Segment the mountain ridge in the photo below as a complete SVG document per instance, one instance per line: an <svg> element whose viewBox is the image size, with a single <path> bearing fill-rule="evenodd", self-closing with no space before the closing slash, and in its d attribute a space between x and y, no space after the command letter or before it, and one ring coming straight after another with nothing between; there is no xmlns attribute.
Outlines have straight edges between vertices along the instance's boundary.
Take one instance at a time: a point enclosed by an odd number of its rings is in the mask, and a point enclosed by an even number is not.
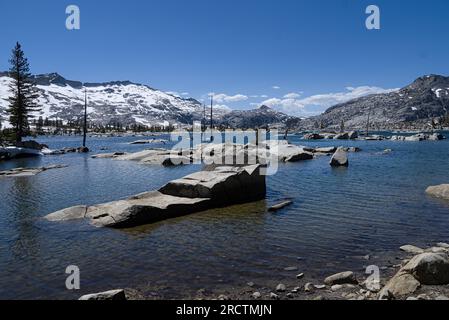
<svg viewBox="0 0 449 320"><path fill-rule="evenodd" d="M332 106L320 115L308 118L301 123L301 128L310 129L319 127L334 128L339 128L342 123L348 128L359 129L366 128L369 119L370 126L377 128L402 128L412 124L419 126L426 126L432 119L447 116L449 109L449 77L434 74L419 77L408 85L396 91L387 93L375 94L357 98L349 101Z"/></svg>

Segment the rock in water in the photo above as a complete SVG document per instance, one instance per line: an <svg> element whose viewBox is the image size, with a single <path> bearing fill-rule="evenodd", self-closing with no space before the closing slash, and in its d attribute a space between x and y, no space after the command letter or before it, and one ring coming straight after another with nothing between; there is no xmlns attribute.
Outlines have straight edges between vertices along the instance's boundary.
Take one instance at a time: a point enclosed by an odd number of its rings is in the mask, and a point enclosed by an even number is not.
<svg viewBox="0 0 449 320"><path fill-rule="evenodd" d="M293 202L289 200L288 200L275 205L271 207L270 207L268 211L273 212L278 211L288 206L289 206L294 203Z"/></svg>
<svg viewBox="0 0 449 320"><path fill-rule="evenodd" d="M170 182L159 190L163 194L181 197L192 198L207 198L217 205L229 205L264 199L266 192L265 176L260 175L260 165L253 165L244 167L218 167L211 171L203 171L192 174L180 179L176 180Z"/></svg>
<svg viewBox="0 0 449 320"><path fill-rule="evenodd" d="M358 282L353 272L349 271L340 273L327 277L324 281L324 283L329 286L330 286L338 284L358 284Z"/></svg>
<svg viewBox="0 0 449 320"><path fill-rule="evenodd" d="M126 297L124 290L120 289L118 290L114 290L98 293L85 295L79 298L79 300L83 300L87 301L92 300L107 300L120 301L127 300Z"/></svg>
<svg viewBox="0 0 449 320"><path fill-rule="evenodd" d="M349 166L349 162L347 154L347 152L342 149L344 148L338 148L336 152L334 154L330 162L330 165L334 167L343 166L347 167Z"/></svg>
<svg viewBox="0 0 449 320"><path fill-rule="evenodd" d="M409 273L415 277L420 283L427 285L440 285L449 284L449 259L446 254L434 253L423 253L412 258L402 270Z"/></svg>
<svg viewBox="0 0 449 320"><path fill-rule="evenodd" d="M359 136L357 131L352 131L347 135L349 135L349 139L353 140L358 139Z"/></svg>
<svg viewBox="0 0 449 320"><path fill-rule="evenodd" d="M449 184L442 184L444 185L435 186L431 186L427 188L426 193L435 197L436 197L444 199L449 200Z"/></svg>
<svg viewBox="0 0 449 320"><path fill-rule="evenodd" d="M74 207L59 211L47 216L46 219L53 221L60 221L85 218L90 219L92 224L100 227L127 228L152 223L171 218L198 212L213 208L264 199L266 191L265 176L260 174L260 165L241 167L218 167L211 171L201 171L178 180L172 181L158 191L148 192L131 197L127 199L88 207L82 206Z"/></svg>
<svg viewBox="0 0 449 320"><path fill-rule="evenodd" d="M304 140L319 140L324 139L324 136L323 136L319 134L313 133L309 133L311 134L305 134L303 137Z"/></svg>
<svg viewBox="0 0 449 320"><path fill-rule="evenodd" d="M336 152L337 148L335 147L320 147L322 148L317 148L313 151L316 153L320 153L331 154Z"/></svg>
<svg viewBox="0 0 449 320"><path fill-rule="evenodd" d="M349 138L349 134L347 133L340 133L342 134L338 134L332 139L337 140L348 140Z"/></svg>

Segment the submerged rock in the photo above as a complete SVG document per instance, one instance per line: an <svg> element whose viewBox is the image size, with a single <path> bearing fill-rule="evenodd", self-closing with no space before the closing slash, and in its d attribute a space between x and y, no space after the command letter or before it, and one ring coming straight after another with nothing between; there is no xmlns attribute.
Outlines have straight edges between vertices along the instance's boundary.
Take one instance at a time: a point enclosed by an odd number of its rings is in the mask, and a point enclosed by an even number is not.
<svg viewBox="0 0 449 320"><path fill-rule="evenodd" d="M153 139L149 140L138 140L130 143L128 144L134 145L151 144L165 144L169 141L161 139L160 139Z"/></svg>
<svg viewBox="0 0 449 320"><path fill-rule="evenodd" d="M278 211L284 208L293 204L294 203L290 200L287 200L275 205L271 206L268 211L273 212Z"/></svg>
<svg viewBox="0 0 449 320"><path fill-rule="evenodd" d="M45 171L51 170L54 169L66 168L68 166L64 165L50 165L50 166L35 168L17 168L9 170L4 171L0 171L0 177L27 177L34 176Z"/></svg>
<svg viewBox="0 0 449 320"><path fill-rule="evenodd" d="M347 167L349 164L347 153L347 152L342 149L344 148L338 148L336 152L334 154L330 162L330 165L334 167L343 166Z"/></svg>

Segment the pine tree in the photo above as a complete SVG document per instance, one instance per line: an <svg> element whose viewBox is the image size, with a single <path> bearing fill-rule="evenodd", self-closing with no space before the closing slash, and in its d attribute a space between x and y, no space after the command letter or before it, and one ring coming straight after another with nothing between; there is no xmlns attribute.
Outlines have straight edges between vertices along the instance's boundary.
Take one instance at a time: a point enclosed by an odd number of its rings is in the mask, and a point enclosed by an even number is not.
<svg viewBox="0 0 449 320"><path fill-rule="evenodd" d="M37 97L36 92L35 85L32 81L28 61L23 52L21 45L17 42L15 47L12 51L12 55L10 61L11 67L9 73L13 80L10 89L13 94L9 99L10 107L6 110L9 114L9 121L14 129L15 138L16 142L21 142L23 137L26 136L29 131L29 119L33 117L30 113L32 112L39 111L34 101Z"/></svg>

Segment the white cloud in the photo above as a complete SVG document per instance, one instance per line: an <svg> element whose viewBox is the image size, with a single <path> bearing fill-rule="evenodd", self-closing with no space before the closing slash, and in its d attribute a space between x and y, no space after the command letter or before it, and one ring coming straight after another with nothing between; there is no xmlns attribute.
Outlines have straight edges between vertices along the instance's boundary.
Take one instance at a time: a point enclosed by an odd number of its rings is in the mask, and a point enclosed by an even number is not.
<svg viewBox="0 0 449 320"><path fill-rule="evenodd" d="M309 116L321 113L330 107L340 103L342 103L371 94L375 94L386 93L399 90L397 89L385 89L377 87L363 86L358 87L347 87L345 92L321 94L311 96L301 99L296 98L292 95L288 94L283 99L275 98L268 99L262 102L261 105L266 105L277 109L288 114L299 116Z"/></svg>
<svg viewBox="0 0 449 320"><path fill-rule="evenodd" d="M281 89L279 86L274 86L271 88L277 90Z"/></svg>
<svg viewBox="0 0 449 320"><path fill-rule="evenodd" d="M300 97L302 95L298 93L290 93L288 94L287 94L283 97L286 99L296 99Z"/></svg>
<svg viewBox="0 0 449 320"><path fill-rule="evenodd" d="M191 94L188 92L184 92L180 94L183 96L188 96Z"/></svg>
<svg viewBox="0 0 449 320"><path fill-rule="evenodd" d="M219 103L230 102L236 102L248 100L248 96L241 94L232 95L228 95L223 93L219 94L214 94L214 100Z"/></svg>

